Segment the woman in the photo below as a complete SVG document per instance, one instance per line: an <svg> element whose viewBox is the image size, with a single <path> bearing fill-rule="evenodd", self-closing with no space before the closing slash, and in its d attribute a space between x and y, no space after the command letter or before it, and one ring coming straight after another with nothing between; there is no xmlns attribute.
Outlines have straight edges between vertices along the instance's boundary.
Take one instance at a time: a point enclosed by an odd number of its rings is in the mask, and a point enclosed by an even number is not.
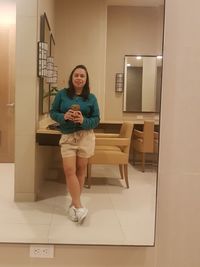
<svg viewBox="0 0 200 267"><path fill-rule="evenodd" d="M69 78L69 88L60 90L57 94L51 108L50 114L51 118L59 123L62 135L59 143L61 147L61 152L63 160L63 166L68 190L71 196L72 200L69 210L69 215L72 221L82 223L87 215L88 211L82 204L80 198L85 179L88 158L94 154L95 144L95 136L93 130L98 124L100 119L99 114L99 108L95 95L90 93L89 78L87 70L84 65L77 65L72 71Z"/></svg>

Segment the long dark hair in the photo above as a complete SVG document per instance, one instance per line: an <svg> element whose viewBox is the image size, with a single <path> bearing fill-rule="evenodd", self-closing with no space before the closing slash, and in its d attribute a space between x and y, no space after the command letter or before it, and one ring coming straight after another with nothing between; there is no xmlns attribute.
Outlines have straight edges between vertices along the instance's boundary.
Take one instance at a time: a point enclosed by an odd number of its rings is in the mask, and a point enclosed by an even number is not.
<svg viewBox="0 0 200 267"><path fill-rule="evenodd" d="M73 98L74 97L76 93L75 94L75 89L73 84L72 79L73 74L76 69L80 68L84 70L85 70L86 74L86 82L83 88L82 92L80 96L82 96L84 100L88 99L89 94L90 94L89 77L87 69L84 65L77 65L72 71L69 77L69 81L68 82L69 87L67 91L67 95L71 98Z"/></svg>

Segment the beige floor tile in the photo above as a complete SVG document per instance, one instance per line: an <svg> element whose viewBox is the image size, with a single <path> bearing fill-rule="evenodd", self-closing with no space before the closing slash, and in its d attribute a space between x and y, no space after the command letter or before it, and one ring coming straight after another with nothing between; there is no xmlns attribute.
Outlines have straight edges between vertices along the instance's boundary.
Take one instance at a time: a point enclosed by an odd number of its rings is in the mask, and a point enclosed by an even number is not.
<svg viewBox="0 0 200 267"><path fill-rule="evenodd" d="M89 215L81 226L76 223L72 222L60 225L52 225L50 231L49 238L49 242L56 243L79 244L123 244L125 238L123 233L117 221L112 220L107 224L102 223L100 227L99 224L92 223Z"/></svg>
<svg viewBox="0 0 200 267"><path fill-rule="evenodd" d="M0 224L0 240L1 242L5 242L12 243L12 242L17 243L47 243L48 241L49 225L25 224L8 223L4 224Z"/></svg>
<svg viewBox="0 0 200 267"><path fill-rule="evenodd" d="M13 203L5 204L4 206L0 205L0 215L1 213L0 219L0 223L11 223L15 222L17 224L21 223L26 224L44 224L48 225L51 223L52 215L54 208L50 205L36 202L34 203Z"/></svg>

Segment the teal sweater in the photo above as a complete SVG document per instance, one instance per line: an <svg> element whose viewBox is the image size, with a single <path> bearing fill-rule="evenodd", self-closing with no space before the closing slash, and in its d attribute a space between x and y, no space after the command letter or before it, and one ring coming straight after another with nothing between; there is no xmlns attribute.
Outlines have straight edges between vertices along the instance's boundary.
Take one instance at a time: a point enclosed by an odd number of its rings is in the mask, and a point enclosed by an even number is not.
<svg viewBox="0 0 200 267"><path fill-rule="evenodd" d="M100 120L99 109L96 97L91 93L90 93L88 98L89 99L85 100L80 96L74 96L72 99L68 97L66 92L66 88L59 90L56 95L50 111L50 114L51 118L60 124L60 129L63 134L71 133L82 130L86 130L96 128L98 125ZM70 108L72 104L79 104L84 119L82 124L72 122L72 121L64 119L64 115Z"/></svg>

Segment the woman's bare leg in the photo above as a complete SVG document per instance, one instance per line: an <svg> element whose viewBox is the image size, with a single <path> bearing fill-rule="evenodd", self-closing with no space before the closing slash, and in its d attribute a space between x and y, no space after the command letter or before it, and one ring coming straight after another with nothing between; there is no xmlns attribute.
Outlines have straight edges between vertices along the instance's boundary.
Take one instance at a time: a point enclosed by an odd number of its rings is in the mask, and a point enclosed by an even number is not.
<svg viewBox="0 0 200 267"><path fill-rule="evenodd" d="M72 199L72 204L76 207L74 208L78 208L82 207L80 199L80 195L81 193L79 181L76 175L76 158L75 156L73 157L69 157L63 158L63 166L66 179L67 187Z"/></svg>
<svg viewBox="0 0 200 267"><path fill-rule="evenodd" d="M77 157L76 162L76 172L77 178L79 182L80 187L80 191L81 193L84 185L86 173L88 160L89 159L85 158Z"/></svg>

